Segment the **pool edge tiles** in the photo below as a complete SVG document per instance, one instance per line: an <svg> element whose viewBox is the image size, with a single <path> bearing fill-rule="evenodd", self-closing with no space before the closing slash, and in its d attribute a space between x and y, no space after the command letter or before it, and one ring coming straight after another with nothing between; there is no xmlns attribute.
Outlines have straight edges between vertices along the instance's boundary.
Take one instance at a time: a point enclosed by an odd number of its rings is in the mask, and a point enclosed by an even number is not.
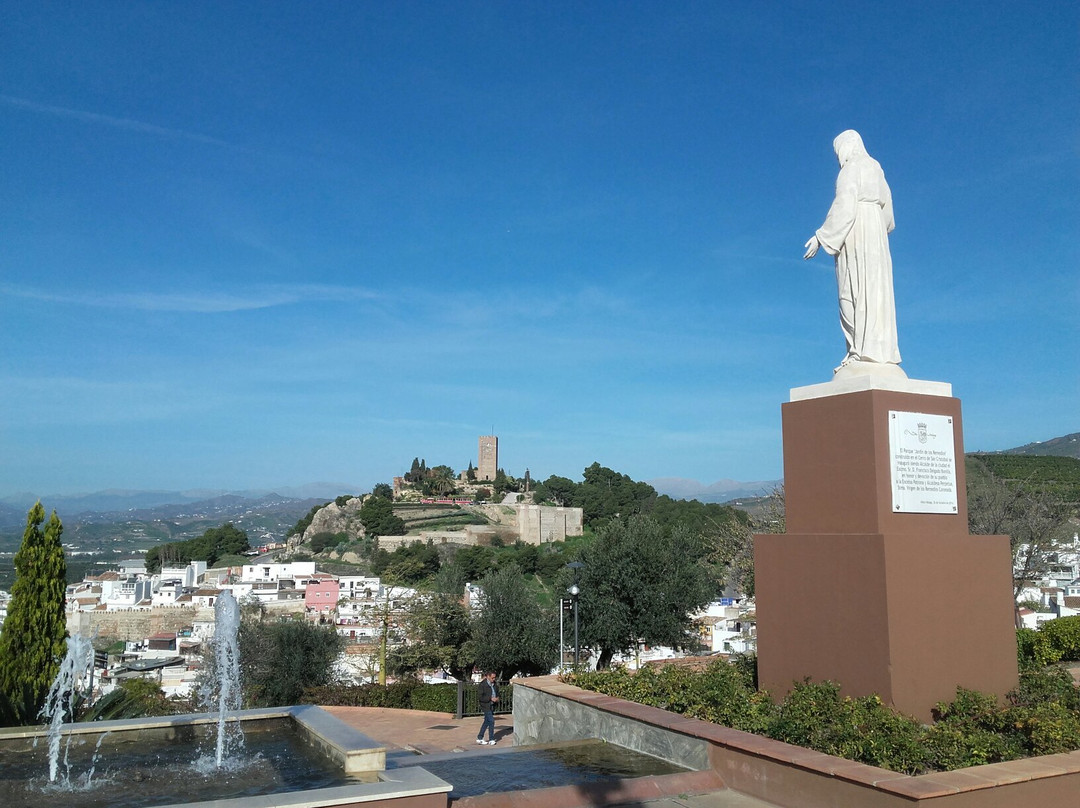
<svg viewBox="0 0 1080 808"><path fill-rule="evenodd" d="M393 801L429 796L443 799L437 802L433 800L431 805L446 805L452 786L421 767L415 766L379 773L379 780L375 782L302 791L288 792L194 803L179 803L155 806L154 808L329 808L333 806L371 803L376 806L392 805Z"/></svg>
<svg viewBox="0 0 1080 808"><path fill-rule="evenodd" d="M323 751L329 757L341 765L346 774L384 771L386 767L386 757L387 747L348 725L316 705L303 705L290 708L292 718Z"/></svg>

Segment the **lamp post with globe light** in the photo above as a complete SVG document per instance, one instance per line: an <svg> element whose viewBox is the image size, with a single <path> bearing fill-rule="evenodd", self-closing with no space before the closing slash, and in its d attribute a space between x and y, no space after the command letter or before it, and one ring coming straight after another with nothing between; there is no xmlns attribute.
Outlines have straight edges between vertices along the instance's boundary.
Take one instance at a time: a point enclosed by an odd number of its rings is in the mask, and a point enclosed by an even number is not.
<svg viewBox="0 0 1080 808"><path fill-rule="evenodd" d="M574 665L575 669L579 666L580 658L579 625L579 595L581 590L579 584L579 571L585 565L581 562L576 561L566 564L569 568L573 569L574 575L574 581L568 590L572 600L572 605L574 616Z"/></svg>

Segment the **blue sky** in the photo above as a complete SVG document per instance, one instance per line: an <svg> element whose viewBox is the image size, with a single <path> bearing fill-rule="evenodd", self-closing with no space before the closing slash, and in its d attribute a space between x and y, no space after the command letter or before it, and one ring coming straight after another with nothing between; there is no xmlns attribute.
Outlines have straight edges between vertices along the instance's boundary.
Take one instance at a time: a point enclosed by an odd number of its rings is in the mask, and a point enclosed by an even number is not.
<svg viewBox="0 0 1080 808"><path fill-rule="evenodd" d="M951 382L964 407L966 449L1001 449L1078 430L1080 7L1072 3L309 3L116 3L6 4L0 49L0 492L70 493L110 488L258 488L331 480L366 488L405 470L415 455L460 469L476 459L476 437L495 429L507 472L573 476L595 460L635 477L764 480L782 476L780 409L791 387L827 381L843 353L831 258L802 262L803 244L825 218L836 174L831 139L845 128L857 128L890 179L898 224L892 242L902 366L911 378Z"/></svg>

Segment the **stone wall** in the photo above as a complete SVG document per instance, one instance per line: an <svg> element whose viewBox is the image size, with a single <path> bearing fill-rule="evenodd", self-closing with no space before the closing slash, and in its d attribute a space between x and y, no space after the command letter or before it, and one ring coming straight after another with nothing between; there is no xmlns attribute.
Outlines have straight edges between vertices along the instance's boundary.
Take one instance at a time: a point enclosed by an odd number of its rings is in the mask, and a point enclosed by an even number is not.
<svg viewBox="0 0 1080 808"><path fill-rule="evenodd" d="M522 541L531 544L538 544L565 540L567 536L578 536L583 534L583 510L579 508L519 504L515 506L517 517L519 535Z"/></svg>
<svg viewBox="0 0 1080 808"><path fill-rule="evenodd" d="M462 530L436 531L427 531L401 536L382 536L378 538L379 548L391 552L400 547L418 543L445 544L449 543L473 546L478 545L490 545L494 537L498 536L508 543L513 543L517 538L517 533L509 528L501 528L489 525L468 525Z"/></svg>
<svg viewBox="0 0 1080 808"><path fill-rule="evenodd" d="M97 610L88 612L68 613L67 618L67 627L69 634L81 634L88 637L98 637L136 641L158 633L170 633L200 623L214 623L215 615L213 608L194 608L182 606L161 606L150 609L128 609L112 611ZM267 602L262 605L268 614L281 615L304 612L304 600L296 600Z"/></svg>
<svg viewBox="0 0 1080 808"><path fill-rule="evenodd" d="M710 768L709 745L705 740L681 734L627 717L610 713L530 687L527 679L514 681L514 746L592 739L599 739L697 771Z"/></svg>
<svg viewBox="0 0 1080 808"><path fill-rule="evenodd" d="M99 637L134 641L144 639L154 634L175 632L185 627L191 627L196 622L214 622L214 612L212 608L197 609L180 607L158 607L148 610L133 610L76 612L68 615L67 626L69 634L80 634L87 637Z"/></svg>

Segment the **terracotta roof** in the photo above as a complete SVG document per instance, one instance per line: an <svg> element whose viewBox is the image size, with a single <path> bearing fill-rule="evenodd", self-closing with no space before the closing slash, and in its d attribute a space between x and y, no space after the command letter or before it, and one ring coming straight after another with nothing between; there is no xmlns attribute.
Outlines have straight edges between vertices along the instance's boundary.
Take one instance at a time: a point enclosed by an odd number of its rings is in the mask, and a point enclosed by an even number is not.
<svg viewBox="0 0 1080 808"><path fill-rule="evenodd" d="M1064 605L1069 608L1076 609L1080 609L1080 596L1065 596L1063 599Z"/></svg>

